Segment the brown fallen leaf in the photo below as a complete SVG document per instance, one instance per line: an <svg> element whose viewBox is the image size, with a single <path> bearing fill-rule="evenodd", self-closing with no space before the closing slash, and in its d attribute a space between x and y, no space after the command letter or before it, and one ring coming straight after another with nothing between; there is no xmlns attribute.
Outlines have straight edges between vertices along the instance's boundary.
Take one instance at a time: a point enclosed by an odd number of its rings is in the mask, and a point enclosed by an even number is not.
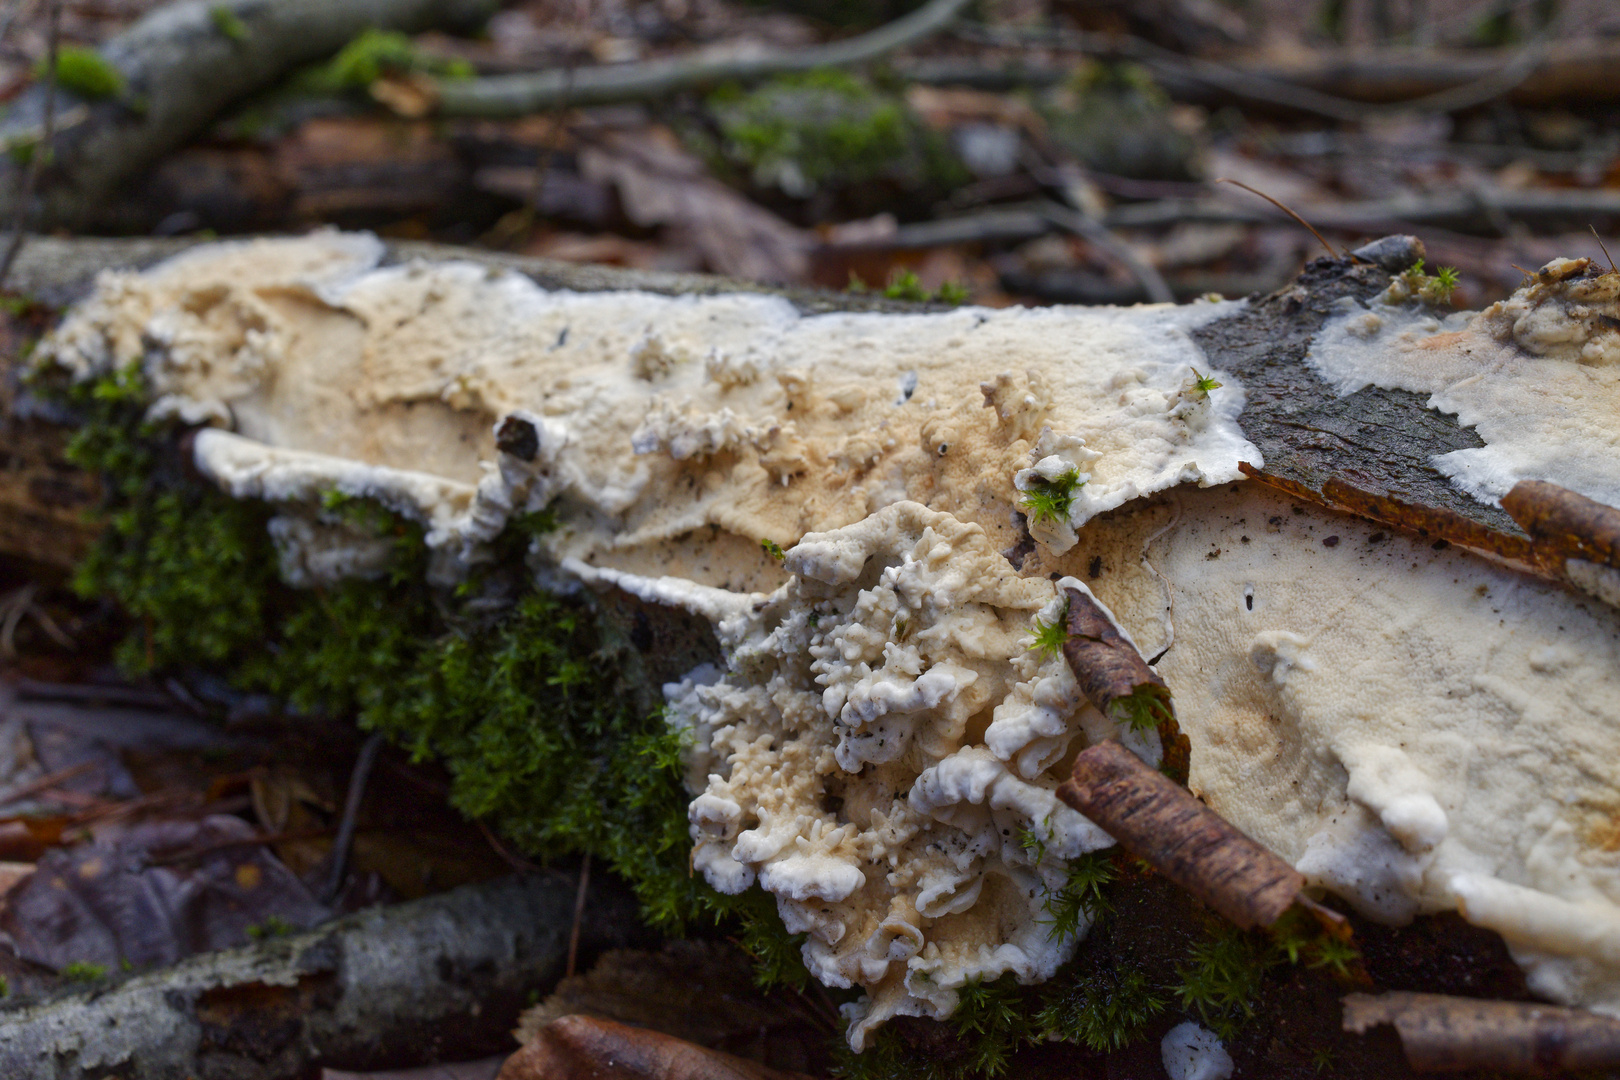
<svg viewBox="0 0 1620 1080"><path fill-rule="evenodd" d="M1344 998L1343 1030L1360 1034L1383 1023L1395 1027L1411 1068L1420 1072L1452 1072L1488 1068L1492 1073L1545 1074L1563 1070L1620 1066L1620 1020L1579 1009L1531 1003L1481 1000L1433 994L1390 992L1379 995L1351 994Z"/></svg>
<svg viewBox="0 0 1620 1080"><path fill-rule="evenodd" d="M574 1015L553 1020L503 1065L497 1080L808 1080L805 1074L780 1071L666 1035L594 1017Z"/></svg>
<svg viewBox="0 0 1620 1080"><path fill-rule="evenodd" d="M1061 650L1087 699L1109 719L1137 727L1155 727L1160 735L1167 771L1180 783L1186 783L1190 744L1175 721L1170 692L1163 679L1150 666L1089 593L1067 587L1066 638Z"/></svg>
<svg viewBox="0 0 1620 1080"><path fill-rule="evenodd" d="M1242 928L1269 927L1300 898L1304 877L1276 855L1236 829L1183 788L1142 761L1118 742L1107 741L1088 748L1076 757L1072 779L1058 786L1058 797L1101 827L1122 845L1219 914Z"/></svg>
<svg viewBox="0 0 1620 1080"><path fill-rule="evenodd" d="M607 131L578 155L582 174L589 179L615 185L627 218L641 227L662 226L697 248L711 271L751 280L779 283L803 282L808 277L810 240L807 235L707 174L702 162L684 150L668 130L657 126L635 131Z"/></svg>
<svg viewBox="0 0 1620 1080"><path fill-rule="evenodd" d="M33 872L6 893L0 924L20 957L58 971L73 962L112 968L126 961L137 967L168 964L195 953L244 944L256 937L312 926L330 914L295 876L260 843L254 829L238 817L216 814L199 821L161 821L108 829L95 842L45 851Z"/></svg>

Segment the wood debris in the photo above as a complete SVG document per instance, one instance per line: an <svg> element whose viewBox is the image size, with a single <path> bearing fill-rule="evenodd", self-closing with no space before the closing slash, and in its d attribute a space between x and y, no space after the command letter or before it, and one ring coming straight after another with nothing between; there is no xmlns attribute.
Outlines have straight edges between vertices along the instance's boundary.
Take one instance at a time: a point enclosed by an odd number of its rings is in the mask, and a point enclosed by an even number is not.
<svg viewBox="0 0 1620 1080"><path fill-rule="evenodd" d="M1531 537L1535 561L1546 567L1561 571L1566 560L1578 559L1620 569L1620 511L1554 484L1543 481L1527 480L1518 483L1502 500L1501 506Z"/></svg>
<svg viewBox="0 0 1620 1080"><path fill-rule="evenodd" d="M1411 1068L1420 1072L1454 1072L1485 1067L1498 1074L1546 1074L1560 1070L1620 1066L1620 1020L1578 1009L1532 1003L1482 1000L1424 993L1390 992L1379 995L1353 994L1344 997L1344 1030L1361 1034L1383 1023L1395 1027Z"/></svg>
<svg viewBox="0 0 1620 1080"><path fill-rule="evenodd" d="M1072 779L1062 784L1056 793L1063 801L1099 825L1125 847L1222 916L1242 928L1269 927L1299 899L1305 879L1286 862L1233 827L1186 790L1145 763L1118 742L1108 741L1087 748L1075 760Z"/></svg>
<svg viewBox="0 0 1620 1080"><path fill-rule="evenodd" d="M1066 638L1062 648L1064 656L1087 699L1104 715L1121 722L1133 722L1135 712L1150 716L1160 736L1167 772L1180 783L1185 783L1191 744L1176 724L1169 689L1091 595L1076 589L1067 588Z"/></svg>
<svg viewBox="0 0 1620 1080"><path fill-rule="evenodd" d="M552 1080L564 1077L612 1078L616 1080L795 1080L806 1075L780 1071L666 1035L604 1019L573 1014L550 1022L502 1068L498 1080Z"/></svg>

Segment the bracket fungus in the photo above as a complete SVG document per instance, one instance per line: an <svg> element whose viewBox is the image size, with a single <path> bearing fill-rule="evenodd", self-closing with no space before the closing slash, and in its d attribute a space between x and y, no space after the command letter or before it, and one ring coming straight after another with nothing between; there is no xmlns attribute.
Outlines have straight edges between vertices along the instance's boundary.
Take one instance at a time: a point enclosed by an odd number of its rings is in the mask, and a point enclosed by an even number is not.
<svg viewBox="0 0 1620 1080"><path fill-rule="evenodd" d="M381 266L382 245L366 236L323 234L202 247L143 273L107 274L37 350L35 363L88 381L136 369L149 392L149 417L206 426L188 444L199 473L231 496L268 501L284 579L295 587L386 571L378 539L333 509L332 500L367 498L423 526L434 586L451 586L500 555L493 541L518 516L546 511L555 527L534 533L526 557L531 578L550 590L614 590L701 618L719 647L664 688L669 722L683 732L693 870L721 893L766 889L817 979L864 992L846 1008L854 1048L891 1015L949 1016L964 985L1010 973L1023 983L1049 978L1075 949L1074 935L1054 935L1041 907L1068 860L1113 841L1055 794L1078 756L1107 743L1186 774L1194 795L1286 864L1285 885L1335 893L1368 917L1393 923L1444 910L1501 933L1539 995L1620 1017L1620 629L1613 544L1566 544L1567 563L1592 563L1590 594L1569 590L1573 568L1483 556L1293 497L1356 487L1360 471L1251 484L1267 464L1245 431L1247 401L1276 395L1232 372L1208 331L1268 317L1260 301L1132 308L807 315L781 296L550 292L517 273L457 261ZM1497 503L1521 480L1551 482L1610 508L1620 502L1620 466L1611 452L1620 391L1615 275L1560 262L1488 312L1438 319L1421 299L1388 296L1374 266L1322 260L1307 270L1348 298L1323 309L1298 377L1322 380L1325 397L1377 384L1425 395L1480 444L1433 457L1471 529L1523 544ZM1138 665L1122 688L1076 680L1118 637ZM1173 696L1179 731L1158 722L1164 693ZM1148 724L1119 703L1143 691Z"/></svg>

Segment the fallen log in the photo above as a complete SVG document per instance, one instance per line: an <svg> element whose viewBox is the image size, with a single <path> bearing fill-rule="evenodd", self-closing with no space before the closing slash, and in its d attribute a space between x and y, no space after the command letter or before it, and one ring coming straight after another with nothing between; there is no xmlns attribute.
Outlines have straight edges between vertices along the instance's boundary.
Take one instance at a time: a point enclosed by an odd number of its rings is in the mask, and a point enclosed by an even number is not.
<svg viewBox="0 0 1620 1080"><path fill-rule="evenodd" d="M673 922L702 901L747 919L767 961L867 990L847 1011L851 1049L882 1048L898 1012L945 1018L974 1005L958 985L1055 981L1093 919L1109 836L1055 794L1066 757L1120 739L1149 766L1177 766L1163 738L1096 709L1050 635L1066 610L1053 580L1085 577L1141 649L1131 685L1168 687L1190 745L1190 790L1291 869L1272 880L1333 891L1369 916L1398 923L1417 914L1425 865L1447 882L1445 904L1512 940L1521 963L1560 979L1591 939L1613 956L1606 904L1477 872L1481 856L1531 850L1537 828L1610 798L1614 738L1614 610L1567 589L1569 564L1610 558L1604 532L1547 555L1493 500L1531 469L1613 502L1601 420L1615 276L1578 259L1551 264L1499 311L1449 320L1409 238L1318 261L1289 290L1245 304L1106 310L843 312L850 297L715 295L713 280L643 278L660 292L548 293L545 266L507 260L508 274L346 235L217 247L94 295L37 355L112 395L118 365L141 361L150 391L108 437L153 422L203 426L161 448L169 471L135 475L186 494L248 557L209 594L222 606L251 588L269 599L215 655L313 674L375 726L445 754L464 800L522 835L602 852ZM124 533L120 582L220 574L172 519ZM152 663L192 662L193 593L168 590L148 608L166 629ZM210 349L233 378L205 382L162 350L133 350L160 329L180 346ZM265 354L242 355L189 317L274 325ZM311 403L309 379L263 377L316 357L339 390ZM1577 386L1558 427L1536 403L1544 388ZM555 587L590 589L594 607L564 607ZM1527 769L1516 750L1528 737L1548 753ZM897 872L862 870L879 845ZM1524 327L1557 326L1554 353ZM354 644L353 662L331 663L332 643ZM117 493L139 515L139 483ZM1509 789L1535 813L1499 805ZM965 867L937 853L973 848Z"/></svg>
<svg viewBox="0 0 1620 1080"><path fill-rule="evenodd" d="M509 1050L509 1029L532 993L546 990L563 972L577 887L572 874L547 872L467 886L418 901L367 910L310 931L231 951L203 955L89 991L0 1011L0 1074L37 1080L83 1080L115 1074L127 1080L227 1080L297 1076L315 1067L379 1069ZM599 882L584 924L584 943L590 953L636 941L639 925L633 905L620 889Z"/></svg>

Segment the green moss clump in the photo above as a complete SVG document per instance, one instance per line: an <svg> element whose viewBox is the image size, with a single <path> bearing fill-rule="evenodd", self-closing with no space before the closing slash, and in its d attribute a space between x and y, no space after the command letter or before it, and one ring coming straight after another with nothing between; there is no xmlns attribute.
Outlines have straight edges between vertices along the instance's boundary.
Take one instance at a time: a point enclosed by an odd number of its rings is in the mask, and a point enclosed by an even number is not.
<svg viewBox="0 0 1620 1080"><path fill-rule="evenodd" d="M223 4L217 4L209 9L210 19L215 28L221 35L238 44L245 43L249 37L249 30L240 17L230 8Z"/></svg>
<svg viewBox="0 0 1620 1080"><path fill-rule="evenodd" d="M1187 181L1196 179L1197 141L1176 122L1169 99L1145 68L1131 63L1088 62L1077 68L1067 87L1043 108L1051 138L1059 147L1099 172L1141 179Z"/></svg>
<svg viewBox="0 0 1620 1080"><path fill-rule="evenodd" d="M1081 480L1079 471L1072 468L1055 479L1049 480L1037 477L1029 490L1021 493L1020 502L1031 519L1037 522L1043 521L1058 524L1066 521L1076 492L1086 482Z"/></svg>
<svg viewBox="0 0 1620 1080"><path fill-rule="evenodd" d="M408 35L398 31L385 31L372 28L365 31L349 43L325 64L304 70L292 80L295 92L307 94L338 94L365 89L384 76L417 73L448 79L470 78L474 73L472 66L462 59L447 60L430 56L422 52Z"/></svg>
<svg viewBox="0 0 1620 1080"><path fill-rule="evenodd" d="M99 99L121 96L126 86L124 76L93 49L74 46L63 46L58 50L55 68L55 79L57 84L86 98ZM48 72L48 64L42 60L35 68L35 77L42 80Z"/></svg>
<svg viewBox="0 0 1620 1080"><path fill-rule="evenodd" d="M720 133L721 153L727 162L745 171L757 187L777 189L797 199L817 193L884 179L906 189L961 183L967 174L938 136L924 128L899 97L879 90L861 78L835 69L778 77L747 93L734 87L715 92L706 103Z"/></svg>

